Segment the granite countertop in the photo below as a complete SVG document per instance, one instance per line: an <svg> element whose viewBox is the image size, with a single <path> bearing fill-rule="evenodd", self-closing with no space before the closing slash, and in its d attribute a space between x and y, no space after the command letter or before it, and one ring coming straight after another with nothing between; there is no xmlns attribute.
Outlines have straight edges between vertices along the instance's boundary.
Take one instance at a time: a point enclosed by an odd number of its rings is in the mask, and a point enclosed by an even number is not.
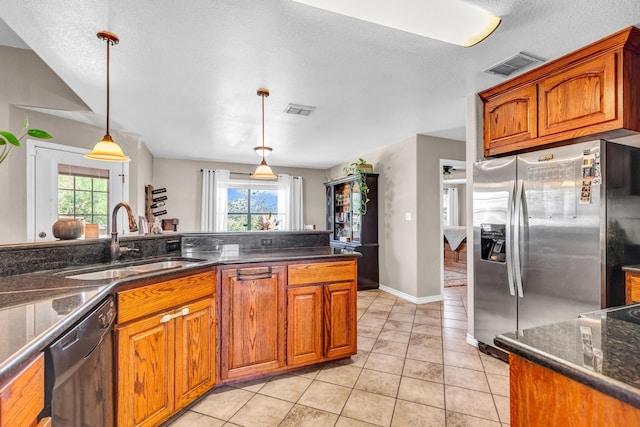
<svg viewBox="0 0 640 427"><path fill-rule="evenodd" d="M194 261L184 267L131 276L118 279L90 280L80 280L70 279L65 276L80 273L127 266L129 263L100 264L0 277L0 332L0 374L0 383L9 376L19 371L34 355L44 349L109 295L115 293L117 288L143 279L158 278L179 272L192 271L221 265L245 263L287 261L343 257L347 258L360 257L359 253L327 247L321 247L241 251L233 245L226 245L225 250L216 250L194 247L183 249L182 254L169 255L140 259L132 262L136 263L173 258L181 258Z"/></svg>
<svg viewBox="0 0 640 427"><path fill-rule="evenodd" d="M494 340L497 346L523 358L574 380L635 407L640 408L640 336L640 325L630 322L608 317L604 311L591 313L586 317L564 322L498 335Z"/></svg>

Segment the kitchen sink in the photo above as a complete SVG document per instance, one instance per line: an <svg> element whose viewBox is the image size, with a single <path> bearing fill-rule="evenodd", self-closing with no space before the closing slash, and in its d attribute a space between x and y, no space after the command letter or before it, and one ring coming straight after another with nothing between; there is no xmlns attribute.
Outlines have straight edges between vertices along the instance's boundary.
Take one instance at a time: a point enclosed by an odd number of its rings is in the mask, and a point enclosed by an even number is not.
<svg viewBox="0 0 640 427"><path fill-rule="evenodd" d="M161 261L155 260L140 264L131 265L125 267L121 266L82 273L75 272L65 274L65 278L80 280L94 280L117 279L142 274L180 268L197 264L204 260L196 259L182 259L178 260L165 260Z"/></svg>

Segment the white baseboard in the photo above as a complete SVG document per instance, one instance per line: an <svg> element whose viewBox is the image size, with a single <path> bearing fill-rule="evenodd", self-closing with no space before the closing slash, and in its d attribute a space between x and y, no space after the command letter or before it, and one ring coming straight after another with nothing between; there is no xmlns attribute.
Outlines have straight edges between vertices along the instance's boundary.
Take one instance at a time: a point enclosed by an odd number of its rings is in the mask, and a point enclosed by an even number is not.
<svg viewBox="0 0 640 427"><path fill-rule="evenodd" d="M418 298L416 297L389 287L379 283L379 289L383 291L398 297L415 304L424 304L434 302L438 302L443 301L444 298L443 295L439 295L426 297L422 297Z"/></svg>
<svg viewBox="0 0 640 427"><path fill-rule="evenodd" d="M467 333L466 340L467 343L476 347L478 347L478 341L472 336L468 334Z"/></svg>

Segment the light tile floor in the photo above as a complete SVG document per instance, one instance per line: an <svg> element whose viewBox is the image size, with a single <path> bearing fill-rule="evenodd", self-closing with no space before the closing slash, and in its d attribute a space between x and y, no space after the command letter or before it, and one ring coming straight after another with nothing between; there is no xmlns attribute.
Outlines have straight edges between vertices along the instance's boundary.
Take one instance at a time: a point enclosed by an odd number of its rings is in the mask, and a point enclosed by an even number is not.
<svg viewBox="0 0 640 427"><path fill-rule="evenodd" d="M509 371L506 363L485 355L466 342L467 322L466 287L445 288L445 301L420 305L413 304L379 290L358 291L358 354L350 359L259 380L218 387L171 422L173 427L228 426L263 427L274 426L394 426L501 427L509 424Z"/></svg>

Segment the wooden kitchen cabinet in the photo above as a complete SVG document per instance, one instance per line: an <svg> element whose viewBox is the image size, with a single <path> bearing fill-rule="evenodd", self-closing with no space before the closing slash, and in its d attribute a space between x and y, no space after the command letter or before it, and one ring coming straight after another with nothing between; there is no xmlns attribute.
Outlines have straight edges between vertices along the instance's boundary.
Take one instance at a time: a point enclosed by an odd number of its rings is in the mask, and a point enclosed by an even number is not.
<svg viewBox="0 0 640 427"><path fill-rule="evenodd" d="M117 412L118 426L149 426L158 424L214 386L216 381L216 351L215 347L216 329L216 309L215 298L216 276L214 272L208 272L139 287L118 293L118 306L124 320L115 327L117 355ZM177 292L192 287L195 292ZM158 311L149 315L150 307Z"/></svg>
<svg viewBox="0 0 640 427"><path fill-rule="evenodd" d="M325 360L349 357L357 352L357 286L353 278L357 276L357 265L355 259L350 261L306 263L288 265L288 303L287 328L287 364L292 365L303 365Z"/></svg>
<svg viewBox="0 0 640 427"><path fill-rule="evenodd" d="M533 139L537 137L537 86L529 85L522 88L514 89L498 95L487 101L484 106L484 138L487 149L495 151L504 146L510 146L516 143Z"/></svg>
<svg viewBox="0 0 640 427"><path fill-rule="evenodd" d="M44 387L44 355L41 353L20 372L14 377L0 385L0 427L28 426L45 425L50 422L50 418L44 418L38 425L37 417L44 407L45 392Z"/></svg>
<svg viewBox="0 0 640 427"><path fill-rule="evenodd" d="M569 68L542 80L538 83L539 135L543 136L593 126L616 119L616 79L617 57L619 53L613 52L599 56L573 67Z"/></svg>
<svg viewBox="0 0 640 427"><path fill-rule="evenodd" d="M277 370L285 366L285 332L286 298L285 289L286 283L285 266L276 264L262 264L258 267L244 265L222 268L220 273L221 277L221 358L220 375L222 380L227 380L253 376Z"/></svg>
<svg viewBox="0 0 640 427"><path fill-rule="evenodd" d="M605 427L634 426L640 425L640 410L603 393L551 370L517 356L512 353L509 357L510 379L510 422L512 427L543 426L582 426Z"/></svg>
<svg viewBox="0 0 640 427"><path fill-rule="evenodd" d="M484 156L490 156L520 152L551 144L563 144L605 137L612 138L630 135L640 132L640 81L636 78L640 71L640 28L630 27L610 36L479 93L484 108Z"/></svg>
<svg viewBox="0 0 640 427"><path fill-rule="evenodd" d="M625 289L625 300L626 304L636 303L640 302L640 273L625 271L625 280L626 284Z"/></svg>

